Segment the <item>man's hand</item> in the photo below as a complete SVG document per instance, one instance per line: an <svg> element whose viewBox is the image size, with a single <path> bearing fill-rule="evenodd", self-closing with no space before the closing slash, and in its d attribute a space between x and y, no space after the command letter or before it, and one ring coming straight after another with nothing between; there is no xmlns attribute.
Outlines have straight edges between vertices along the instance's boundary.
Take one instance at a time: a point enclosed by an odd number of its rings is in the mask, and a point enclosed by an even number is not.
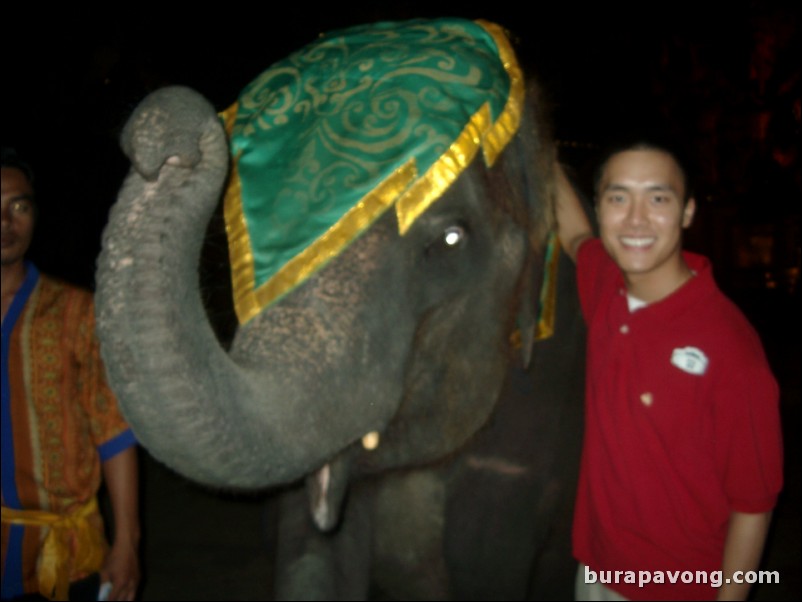
<svg viewBox="0 0 802 602"><path fill-rule="evenodd" d="M100 573L101 583L112 582L112 589L107 600L121 600L134 601L140 579L140 570L138 556L140 533L138 506L138 459L136 447L130 447L102 463L103 473L112 507L114 518L114 541L110 552Z"/></svg>
<svg viewBox="0 0 802 602"><path fill-rule="evenodd" d="M117 541L112 547L100 572L101 583L109 582L113 585L107 600L131 601L135 600L140 579L140 571L137 547L130 543Z"/></svg>

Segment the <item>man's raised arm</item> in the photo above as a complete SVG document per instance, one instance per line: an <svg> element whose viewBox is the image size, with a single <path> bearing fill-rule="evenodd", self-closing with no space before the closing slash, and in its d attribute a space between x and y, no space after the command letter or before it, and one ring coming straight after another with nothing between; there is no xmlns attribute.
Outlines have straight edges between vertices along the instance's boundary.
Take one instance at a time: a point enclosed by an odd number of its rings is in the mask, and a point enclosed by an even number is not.
<svg viewBox="0 0 802 602"><path fill-rule="evenodd" d="M556 215L558 226L558 235L561 246L571 259L575 261L578 250L582 242L593 236L593 230L580 201L573 187L568 180L561 166L556 162Z"/></svg>

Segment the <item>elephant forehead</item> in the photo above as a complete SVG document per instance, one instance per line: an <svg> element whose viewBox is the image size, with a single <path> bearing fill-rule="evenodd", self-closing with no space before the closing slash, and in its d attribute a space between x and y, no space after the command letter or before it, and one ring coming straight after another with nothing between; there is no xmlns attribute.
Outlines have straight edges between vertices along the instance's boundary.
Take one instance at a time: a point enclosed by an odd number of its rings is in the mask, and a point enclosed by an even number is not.
<svg viewBox="0 0 802 602"><path fill-rule="evenodd" d="M515 57L501 28L488 22L452 19L376 23L331 33L270 67L245 89L235 104L222 114L231 141L232 176L225 202L226 225L229 238L235 307L241 324L291 290L335 256L389 208L395 206L401 235L453 182L482 148L486 163L490 166L518 129L523 102L523 81Z"/></svg>

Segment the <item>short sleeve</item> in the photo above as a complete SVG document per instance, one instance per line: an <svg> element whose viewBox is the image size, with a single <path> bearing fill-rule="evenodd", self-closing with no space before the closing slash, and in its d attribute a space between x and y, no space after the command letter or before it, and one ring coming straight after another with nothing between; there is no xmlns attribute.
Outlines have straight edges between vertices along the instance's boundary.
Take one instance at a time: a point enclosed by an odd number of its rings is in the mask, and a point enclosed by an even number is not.
<svg viewBox="0 0 802 602"><path fill-rule="evenodd" d="M715 430L716 463L726 495L733 510L748 513L758 513L770 511L774 506L783 482L782 434L779 406L779 388L760 347L747 354L738 354L741 366L731 365L719 379L716 403ZM750 327L750 333L755 340L750 344L759 346L759 342Z"/></svg>
<svg viewBox="0 0 802 602"><path fill-rule="evenodd" d="M577 253L577 282L579 297L584 318L588 323L596 308L596 305L601 298L601 288L605 282L609 284L611 278L615 277L615 265L607 254L598 238L588 238L580 246Z"/></svg>

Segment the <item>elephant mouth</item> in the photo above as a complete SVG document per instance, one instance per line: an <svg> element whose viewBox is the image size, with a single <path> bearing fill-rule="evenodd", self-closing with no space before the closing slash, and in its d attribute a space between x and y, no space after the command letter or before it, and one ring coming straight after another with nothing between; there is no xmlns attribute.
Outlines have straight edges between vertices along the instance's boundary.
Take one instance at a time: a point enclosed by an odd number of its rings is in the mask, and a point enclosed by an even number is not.
<svg viewBox="0 0 802 602"><path fill-rule="evenodd" d="M348 489L348 484L351 476L353 461L356 454L360 453L364 450L371 451L378 447L380 440L380 434L376 431L371 431L362 437L361 441L350 446L320 468L307 476L305 483L309 505L310 514L315 524L320 531L327 532L335 528L339 522Z"/></svg>

